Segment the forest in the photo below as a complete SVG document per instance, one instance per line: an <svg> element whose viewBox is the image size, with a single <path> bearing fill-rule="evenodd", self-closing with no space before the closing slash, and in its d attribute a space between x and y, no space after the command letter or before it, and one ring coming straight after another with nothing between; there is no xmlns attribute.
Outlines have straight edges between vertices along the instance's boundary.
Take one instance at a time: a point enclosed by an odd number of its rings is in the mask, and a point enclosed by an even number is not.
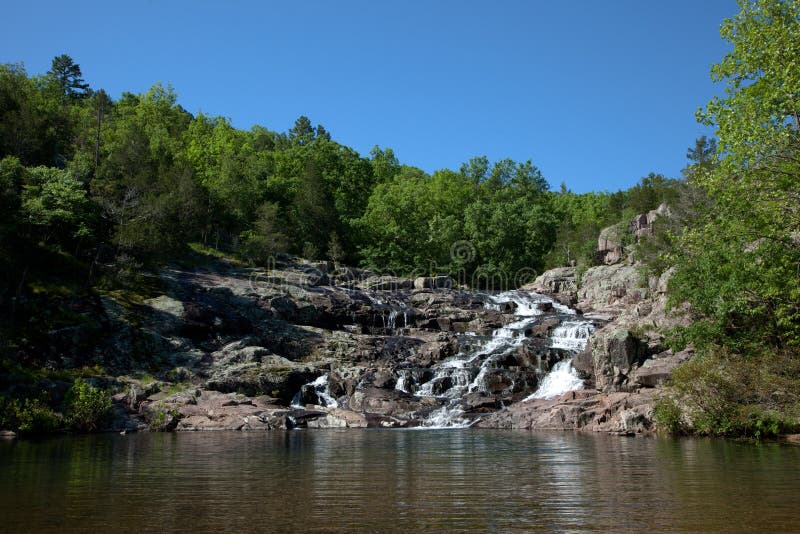
<svg viewBox="0 0 800 534"><path fill-rule="evenodd" d="M627 191L572 193L565 183L554 189L534 163L473 157L458 169L441 169L430 174L400 161L391 148L375 146L367 156L335 141L335 133L301 115L285 132L258 126L241 131L228 118L185 111L172 87L158 82L143 94L124 93L117 99L84 80L80 65L66 53L55 57L48 73L31 74L20 63L0 65L0 332L4 366L12 366L31 329L46 329L69 319L55 311L63 301L137 284L139 274L197 253L225 255L259 267L282 253L399 274L454 274L462 270L501 273L512 287L549 268L573 264L583 269L594 264L598 231L666 203L674 216L660 222L655 235L635 251L645 268L658 273L674 268L669 295L675 306L689 305L694 325L671 333L676 347L694 344L700 353L675 380L675 399L662 405L662 418L680 432L680 407L703 402L706 432L726 434L753 420L775 428L798 420L800 363L800 118L800 1L740 1L740 13L722 23L721 36L732 50L711 68L711 76L726 92L697 110L698 121L716 129L716 138L687 139L687 165L680 177L651 173Z"/></svg>

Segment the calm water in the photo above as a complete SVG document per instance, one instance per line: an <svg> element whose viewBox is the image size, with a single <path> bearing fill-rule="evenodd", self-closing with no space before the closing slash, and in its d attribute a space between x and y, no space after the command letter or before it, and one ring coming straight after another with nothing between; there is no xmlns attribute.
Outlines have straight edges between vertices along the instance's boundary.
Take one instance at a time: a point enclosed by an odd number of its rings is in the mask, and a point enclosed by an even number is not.
<svg viewBox="0 0 800 534"><path fill-rule="evenodd" d="M773 444L759 446L711 440L678 440L556 433L472 430L408 431L374 430L108 435L0 443L0 529L7 531L226 531L422 531L426 530L523 531L800 531L800 448Z"/></svg>

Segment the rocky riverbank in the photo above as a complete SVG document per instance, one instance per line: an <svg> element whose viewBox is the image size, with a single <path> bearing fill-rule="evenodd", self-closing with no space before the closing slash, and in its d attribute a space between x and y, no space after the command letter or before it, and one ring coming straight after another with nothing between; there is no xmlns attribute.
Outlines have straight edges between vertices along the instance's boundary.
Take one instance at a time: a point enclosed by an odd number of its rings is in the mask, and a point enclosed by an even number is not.
<svg viewBox="0 0 800 534"><path fill-rule="evenodd" d="M456 290L448 277L406 279L382 276L353 269L334 269L330 264L289 261L268 271L235 268L169 269L161 274L168 291L135 309L118 312L113 347L120 359L144 337L162 371L150 381L124 376L117 378L121 391L115 397L115 430L159 429L164 430L259 429L303 427L348 427L465 426L531 395L554 365L573 356L575 348L554 346L551 335L565 321L575 321L576 314L550 297L515 291L502 295ZM141 326L132 329L132 313Z"/></svg>
<svg viewBox="0 0 800 534"><path fill-rule="evenodd" d="M87 361L101 364L107 375L92 377L93 385L113 392L114 419L108 430L133 431L253 430L343 427L475 426L484 428L569 429L632 433L653 431L653 401L673 368L692 356L690 352L673 353L663 346L662 330L685 320L665 310L665 294L669 273L647 280L611 231L603 231L598 243L600 264L582 272L571 266L546 271L527 287L499 294L457 289L449 277L398 278L326 263L286 258L267 269L255 269L221 260L164 268L157 275L158 294L133 302L111 292L81 305L81 312L102 330L81 324L51 332L47 367L75 368ZM660 211L634 220L627 231L641 236ZM70 384L50 379L39 385L55 396L64 395Z"/></svg>

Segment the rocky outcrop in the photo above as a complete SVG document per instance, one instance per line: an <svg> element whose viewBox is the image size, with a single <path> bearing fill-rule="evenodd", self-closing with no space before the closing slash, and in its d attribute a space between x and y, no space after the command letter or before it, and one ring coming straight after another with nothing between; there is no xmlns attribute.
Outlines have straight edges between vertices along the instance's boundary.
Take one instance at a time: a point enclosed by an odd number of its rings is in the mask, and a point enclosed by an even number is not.
<svg viewBox="0 0 800 534"><path fill-rule="evenodd" d="M654 235L653 224L659 217L669 216L670 210L666 204L661 204L658 208L636 216L626 224L621 223L602 229L598 238L598 259L600 264L611 265L620 262L628 257L626 244L637 243L642 237Z"/></svg>
<svg viewBox="0 0 800 534"><path fill-rule="evenodd" d="M647 359L648 353L647 345L625 328L619 328L612 324L596 332L590 340L587 350L591 355L592 371L595 387L599 390L604 392L619 391L627 387L629 377L634 370Z"/></svg>
<svg viewBox="0 0 800 534"><path fill-rule="evenodd" d="M673 271L669 270L659 276L648 276L640 265L628 256L623 244L653 234L653 224L659 217L669 215L669 209L663 204L657 209L636 217L627 225L618 225L604 229L598 239L598 255L601 265L591 267L578 276L574 267L563 267L544 272L528 288L546 293L559 300L575 303L586 316L606 325L594 332L585 351L573 357L573 367L591 390L578 391L550 401L539 400L522 402L482 419L477 425L486 427L523 428L574 429L630 433L647 432L653 429L652 414L654 399L675 368L692 357L692 349L677 353L663 347L663 333L666 328L689 325L689 317L681 310L667 310L666 297L668 282Z"/></svg>
<svg viewBox="0 0 800 534"><path fill-rule="evenodd" d="M630 392L602 393L595 390L587 389L567 393L555 399L547 400L531 400L517 403L504 410L484 417L475 425L481 428L496 428L538 430L578 430L634 434L651 432L654 428L652 415L654 400L652 389L634 393Z"/></svg>
<svg viewBox="0 0 800 534"><path fill-rule="evenodd" d="M574 306L577 302L578 290L575 267L562 267L549 270L540 275L531 283L523 287L523 289L544 293L552 296L556 298L562 303L569 306Z"/></svg>
<svg viewBox="0 0 800 534"><path fill-rule="evenodd" d="M598 256L603 264L609 265L619 262L625 255L623 244L625 225L619 224L601 230L598 240Z"/></svg>

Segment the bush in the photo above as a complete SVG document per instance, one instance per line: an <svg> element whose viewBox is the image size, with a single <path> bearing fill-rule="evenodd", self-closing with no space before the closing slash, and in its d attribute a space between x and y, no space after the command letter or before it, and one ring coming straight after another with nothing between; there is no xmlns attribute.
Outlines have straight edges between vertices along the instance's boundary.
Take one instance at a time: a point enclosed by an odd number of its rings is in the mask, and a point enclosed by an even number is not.
<svg viewBox="0 0 800 534"><path fill-rule="evenodd" d="M657 399L654 410L654 416L658 429L674 435L681 435L687 433L687 429L681 408L673 398L667 396Z"/></svg>
<svg viewBox="0 0 800 534"><path fill-rule="evenodd" d="M63 422L62 418L41 400L32 398L20 399L9 399L5 397L0 397L0 429L9 429L21 434L39 434L53 432L59 429Z"/></svg>
<svg viewBox="0 0 800 534"><path fill-rule="evenodd" d="M168 409L161 407L157 407L151 412L149 420L150 430L158 432L168 432L174 429L178 421L178 412L173 409Z"/></svg>
<svg viewBox="0 0 800 534"><path fill-rule="evenodd" d="M680 421L678 413L690 420L694 431L700 434L761 439L775 436L800 429L800 360L790 352L764 352L760 354L745 356L715 347L673 371L671 384L672 404L662 400L657 406L656 419L668 429Z"/></svg>
<svg viewBox="0 0 800 534"><path fill-rule="evenodd" d="M97 430L104 423L108 421L111 413L112 403L110 397L106 392L93 387L82 379L77 379L67 394L65 401L65 410L68 424L72 429L85 432Z"/></svg>

